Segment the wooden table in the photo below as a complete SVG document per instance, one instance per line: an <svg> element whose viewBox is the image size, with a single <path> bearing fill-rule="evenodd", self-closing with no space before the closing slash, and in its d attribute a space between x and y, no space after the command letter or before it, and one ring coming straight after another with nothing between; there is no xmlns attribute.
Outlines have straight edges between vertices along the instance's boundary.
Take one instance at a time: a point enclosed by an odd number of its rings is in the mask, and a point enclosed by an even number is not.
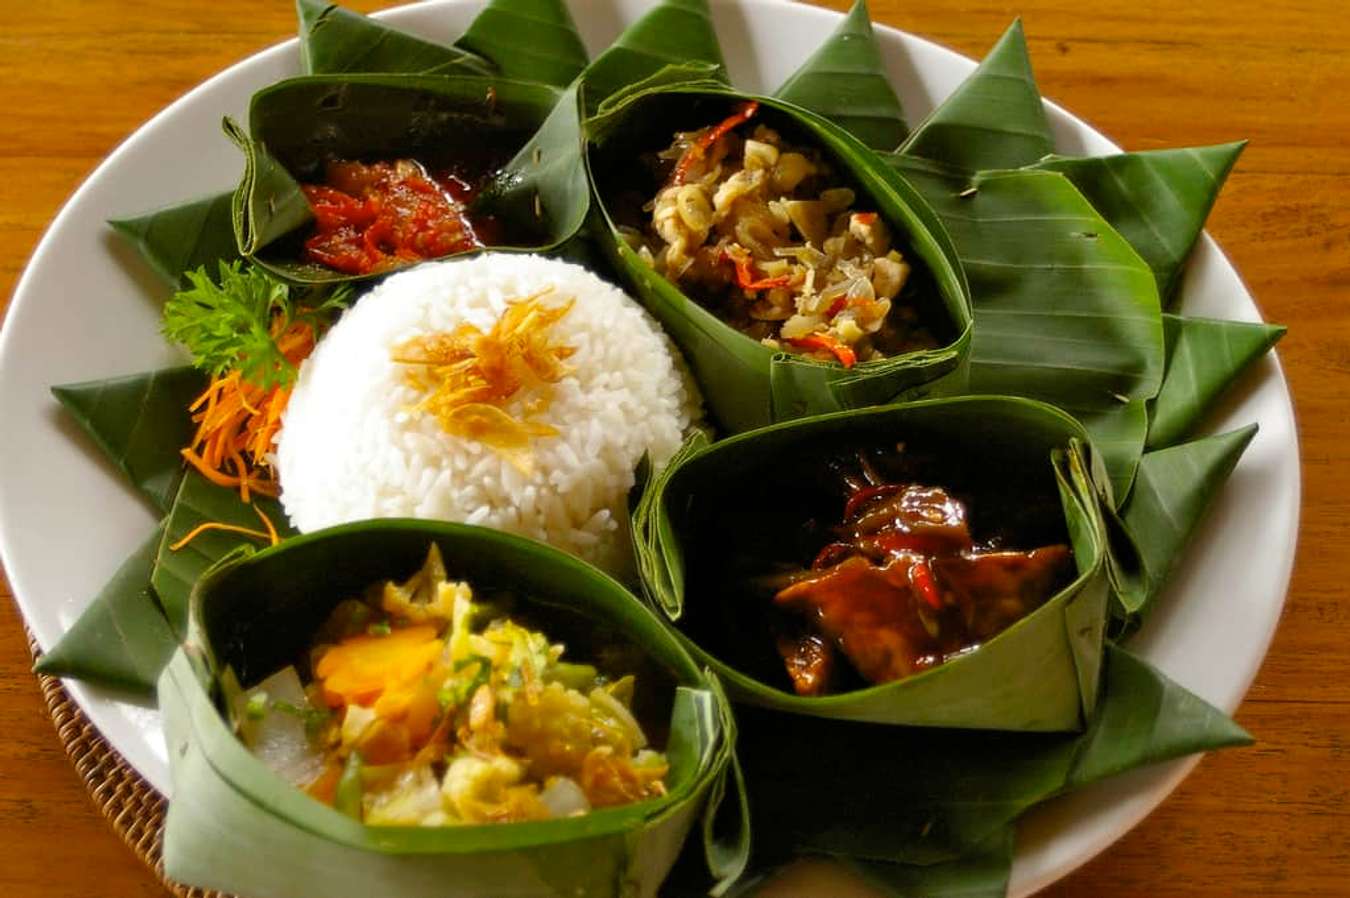
<svg viewBox="0 0 1350 898"><path fill-rule="evenodd" d="M1244 137L1251 140L1211 218L1210 228L1237 266L1270 319L1290 326L1280 349L1301 422L1305 495L1299 555L1282 629L1237 719L1261 740L1256 747L1210 757L1156 813L1104 855L1046 893L1053 896L1350 896L1350 600L1350 529L1350 410L1350 34L1340 0L1195 0L1185 4L1169 0L961 0L945 3L873 0L873 18L935 39L968 55L981 56L1016 14L1024 17L1042 90L1129 149L1216 143ZM0 225L0 311L38 238L67 197L104 156L146 119L208 75L294 33L292 5L281 0L242 0L219 5L167 0L111 3L95 0L5 1L0 14ZM42 711L20 620L4 580L0 579L0 836L8 858L0 867L0 894L36 898L164 895L164 890L120 843L93 809ZM388 3L351 0L349 6L367 11Z"/></svg>

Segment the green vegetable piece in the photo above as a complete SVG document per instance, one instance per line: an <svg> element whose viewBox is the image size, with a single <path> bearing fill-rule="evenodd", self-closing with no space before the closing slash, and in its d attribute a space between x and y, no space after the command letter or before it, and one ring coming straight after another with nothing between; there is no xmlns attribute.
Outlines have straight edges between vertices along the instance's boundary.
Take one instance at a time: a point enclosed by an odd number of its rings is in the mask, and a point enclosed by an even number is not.
<svg viewBox="0 0 1350 898"><path fill-rule="evenodd" d="M684 66L702 63L712 68L703 70L709 77L726 82L725 64L707 0L663 0L635 22L628 26L612 45L592 62L583 73L585 114L589 117L612 95L629 86L645 80L668 66Z"/></svg>
<svg viewBox="0 0 1350 898"><path fill-rule="evenodd" d="M455 45L478 54L491 62L502 75L508 78L540 82L560 87L569 86L588 64L588 56L567 6L562 0L490 0Z"/></svg>
<svg viewBox="0 0 1350 898"><path fill-rule="evenodd" d="M360 753L353 751L348 757L337 785L334 805L337 811L358 821L362 819L363 813L362 802L363 794L362 769L363 765Z"/></svg>
<svg viewBox="0 0 1350 898"><path fill-rule="evenodd" d="M890 84L872 26L866 0L856 0L849 13L815 53L775 92L775 96L817 113L850 133L872 149L888 151L895 149L908 133L900 101Z"/></svg>
<svg viewBox="0 0 1350 898"><path fill-rule="evenodd" d="M1133 492L1123 511L1123 522L1138 549L1144 573L1145 589L1138 600L1124 610L1131 616L1142 615L1157 598L1189 539L1257 431L1256 424L1235 431L1145 453L1141 460Z"/></svg>
<svg viewBox="0 0 1350 898"><path fill-rule="evenodd" d="M160 529L156 529L123 563L72 626L36 663L36 673L77 679L100 686L129 691L139 697L152 696L160 673L177 646L177 641L149 584L155 556L160 540Z"/></svg>
<svg viewBox="0 0 1350 898"><path fill-rule="evenodd" d="M305 71L310 74L371 72L388 73L400 72L415 73L435 72L447 74L492 74L490 63L466 49L439 45L397 30L376 20L320 0L296 0L302 58Z"/></svg>
<svg viewBox="0 0 1350 898"><path fill-rule="evenodd" d="M1051 157L1036 164L1035 168L1060 172L1069 178L1102 215L1130 242L1154 271L1165 306L1175 299L1183 266L1201 232L1218 193L1246 143L1238 142L1206 147L1161 150L1088 158Z"/></svg>
<svg viewBox="0 0 1350 898"><path fill-rule="evenodd" d="M154 271L168 284L178 286L185 284L184 272L206 267L213 270L218 263L236 260L239 255L232 224L232 192L225 192L171 206L133 218L109 220L110 226L135 247Z"/></svg>
<svg viewBox="0 0 1350 898"><path fill-rule="evenodd" d="M1015 21L968 79L911 133L898 152L923 158L955 170L970 172L1030 165L1053 151L1053 142L1041 97L1033 76L1021 20Z"/></svg>
<svg viewBox="0 0 1350 898"><path fill-rule="evenodd" d="M557 682L568 688L584 692L589 691L595 684L598 672L594 666L588 664L565 662L559 661L552 664L544 671L544 678L549 681Z"/></svg>
<svg viewBox="0 0 1350 898"><path fill-rule="evenodd" d="M260 720L265 716L269 709L269 699L268 694L264 691L258 691L250 696L245 707L245 713L248 718L254 720Z"/></svg>
<svg viewBox="0 0 1350 898"><path fill-rule="evenodd" d="M194 428L187 408L206 386L206 377L191 367L179 367L121 377L56 386L51 391L112 464L120 470L130 483L142 492L160 514L169 511L184 467L180 451L190 443Z"/></svg>
<svg viewBox="0 0 1350 898"><path fill-rule="evenodd" d="M1285 333L1286 327L1258 322L1239 322L1163 315L1168 361L1161 389L1151 408L1147 447L1153 449L1170 446L1187 437L1228 387L1249 367L1266 353Z"/></svg>

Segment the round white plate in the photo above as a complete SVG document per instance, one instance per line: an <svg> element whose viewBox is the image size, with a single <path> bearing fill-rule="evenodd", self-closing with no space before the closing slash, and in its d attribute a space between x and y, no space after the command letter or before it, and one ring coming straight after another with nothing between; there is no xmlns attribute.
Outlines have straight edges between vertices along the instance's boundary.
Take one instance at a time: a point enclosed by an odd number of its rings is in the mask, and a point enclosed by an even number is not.
<svg viewBox="0 0 1350 898"><path fill-rule="evenodd" d="M0 552L24 617L42 646L51 647L154 523L146 506L62 415L48 391L51 385L137 372L180 361L158 334L158 307L166 289L102 223L235 185L242 158L219 130L225 113L242 119L251 92L300 70L297 43L290 41L237 64L198 87L147 123L109 157L69 201L42 240L16 291L0 341L0 472ZM1130 646L1188 688L1229 712L1236 708L1263 659L1284 602L1294 553L1300 489L1297 442L1287 385L1273 354L1213 418L1215 432L1257 420L1261 428L1187 554L1163 602ZM1159 803L1192 768L1192 759L1138 772L1037 808L1021 825L1010 893L1025 896L1065 875L1121 836ZM716 3L714 17L734 83L749 91L770 91L784 80L836 24L837 13L773 0ZM911 122L917 122L970 73L975 63L939 46L892 29L877 28L885 59ZM110 742L158 789L168 790L168 771L157 713L72 682L71 693ZM1234 269L1207 236L1198 247L1186 276L1182 306L1187 314L1257 320L1258 311ZM459 36L481 4L477 2L431 2L388 11L388 22L445 43ZM588 47L595 53L650 4L644 0L592 0L572 4ZM1048 104L1059 152L1077 155L1108 153L1118 148L1060 108ZM786 875L773 890L779 895L868 894L815 864Z"/></svg>

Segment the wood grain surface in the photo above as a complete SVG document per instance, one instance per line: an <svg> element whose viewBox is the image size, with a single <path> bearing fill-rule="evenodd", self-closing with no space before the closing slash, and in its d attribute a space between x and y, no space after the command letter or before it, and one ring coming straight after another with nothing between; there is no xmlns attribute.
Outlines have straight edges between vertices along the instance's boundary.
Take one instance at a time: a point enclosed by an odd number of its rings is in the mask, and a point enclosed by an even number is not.
<svg viewBox="0 0 1350 898"><path fill-rule="evenodd" d="M1061 898L1102 896L1350 896L1350 528L1350 156L1350 33L1342 0L1094 0L950 0L942 3L872 0L873 18L934 39L967 55L981 56L1016 14L1024 18L1042 91L1131 150L1251 140L1210 220L1210 229L1243 275L1268 319L1290 326L1279 351L1295 397L1302 442L1304 501L1298 558L1284 618L1269 656L1237 719L1260 739L1256 747L1210 756L1161 808L1110 850L1043 894ZM39 237L70 194L104 156L149 117L210 74L294 33L293 6L284 0L237 0L222 4L145 0L131 3L96 0L0 1L0 312ZM0 580L0 843L8 846L0 872L0 895L27 898L107 898L166 894L94 811L42 710L21 625L6 582ZM347 5L367 12L388 3L352 0Z"/></svg>

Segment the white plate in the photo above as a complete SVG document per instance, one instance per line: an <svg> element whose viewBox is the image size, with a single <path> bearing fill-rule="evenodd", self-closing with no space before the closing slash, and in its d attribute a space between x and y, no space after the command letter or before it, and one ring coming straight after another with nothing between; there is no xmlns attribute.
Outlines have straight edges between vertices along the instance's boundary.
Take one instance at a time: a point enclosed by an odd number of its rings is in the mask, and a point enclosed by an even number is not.
<svg viewBox="0 0 1350 898"><path fill-rule="evenodd" d="M54 384L143 371L177 360L158 335L158 302L166 290L101 222L234 186L242 159L219 131L222 114L242 118L251 92L299 70L295 40L238 63L197 88L151 120L112 154L68 202L40 244L15 293L0 342L0 472L0 552L24 617L44 648L52 645L154 523L143 502L60 414L47 389ZM1257 420L1261 428L1193 544L1161 605L1130 646L1184 685L1229 712L1236 708L1259 668L1284 603L1294 553L1300 492L1297 440L1287 385L1272 354L1212 421L1216 432ZM1010 893L1024 896L1055 881L1116 840L1154 808L1194 766L1192 759L1135 773L1038 808L1021 824ZM747 90L772 91L838 22L835 13L773 0L743 0L716 5L714 17L734 83ZM939 46L889 28L877 28L887 64L911 121L918 121L969 74L975 63ZM155 786L165 791L169 778L157 714L72 682L71 693L110 742ZM1198 247L1185 279L1183 307L1188 314L1255 320L1260 317L1239 276L1207 236ZM389 11L388 22L447 43L463 32L480 2L430 2ZM594 0L573 5L589 49L603 48L649 4L640 0ZM1048 107L1060 153L1093 154L1116 151L1114 144L1056 106ZM832 873L813 866L790 875L773 891L804 896L853 892Z"/></svg>

